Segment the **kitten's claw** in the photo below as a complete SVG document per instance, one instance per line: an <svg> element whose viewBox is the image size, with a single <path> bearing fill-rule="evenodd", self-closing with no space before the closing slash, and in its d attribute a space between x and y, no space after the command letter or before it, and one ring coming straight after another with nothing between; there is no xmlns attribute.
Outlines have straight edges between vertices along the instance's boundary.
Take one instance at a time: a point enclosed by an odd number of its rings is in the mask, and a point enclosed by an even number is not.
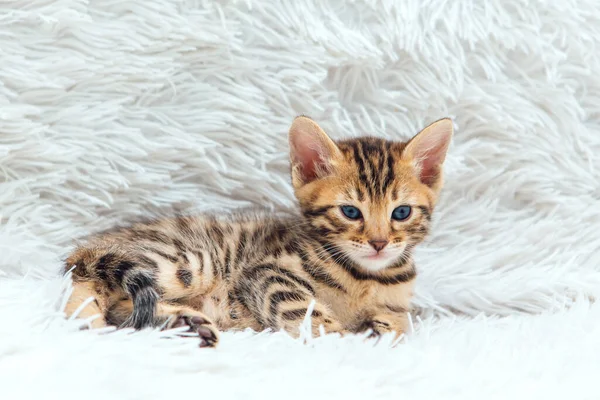
<svg viewBox="0 0 600 400"><path fill-rule="evenodd" d="M185 317L180 317L175 320L175 321L171 326L170 328L179 328L185 326L187 326L187 324L184 318Z"/></svg>
<svg viewBox="0 0 600 400"><path fill-rule="evenodd" d="M199 326L196 330L201 340L199 347L215 347L218 342L218 337L216 331L212 327L206 326Z"/></svg>
<svg viewBox="0 0 600 400"><path fill-rule="evenodd" d="M208 320L202 317L198 316L192 316L192 317L188 319L190 320L191 324L200 325L210 325L213 323Z"/></svg>
<svg viewBox="0 0 600 400"><path fill-rule="evenodd" d="M360 332L371 331L371 333L366 337L369 339L378 338L382 335L391 331L389 323L383 321L375 320L370 320L363 323L358 331Z"/></svg>
<svg viewBox="0 0 600 400"><path fill-rule="evenodd" d="M186 326L189 328L186 332L192 332L197 334L200 338L200 342L199 346L203 348L206 347L216 347L219 340L219 335L217 330L211 321L203 317L194 315L194 316L183 315L178 317L170 327L174 328Z"/></svg>

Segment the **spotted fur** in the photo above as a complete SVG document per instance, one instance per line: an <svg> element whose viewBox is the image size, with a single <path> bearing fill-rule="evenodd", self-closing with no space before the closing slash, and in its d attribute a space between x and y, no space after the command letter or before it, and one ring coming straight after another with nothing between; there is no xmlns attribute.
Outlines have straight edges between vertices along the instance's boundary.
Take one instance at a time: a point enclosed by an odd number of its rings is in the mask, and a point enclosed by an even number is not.
<svg viewBox="0 0 600 400"><path fill-rule="evenodd" d="M281 218L251 213L219 217L205 216L183 216L140 223L93 237L74 251L66 260L66 270L73 270L74 289L67 306L67 315L78 309L80 318L89 318L91 326L113 325L132 328L186 326L200 336L202 346L215 346L218 340L218 330L252 328L260 331L266 328L284 329L295 336L313 298L316 302L311 316L314 334L322 325L327 332L349 333L370 330L374 335L393 331L400 335L405 330L416 271L411 252L427 235L435 203L442 184L442 165L452 132L452 123L447 119L432 124L406 143L368 137L333 142L310 118L298 117L290 129L292 180L301 213L298 217ZM406 221L395 221L390 217L394 208L402 205L411 206L411 215ZM362 219L350 220L340 211L342 205L353 205L361 211ZM369 242L385 243L383 250L377 251ZM82 308L80 303L91 296L95 299Z"/></svg>

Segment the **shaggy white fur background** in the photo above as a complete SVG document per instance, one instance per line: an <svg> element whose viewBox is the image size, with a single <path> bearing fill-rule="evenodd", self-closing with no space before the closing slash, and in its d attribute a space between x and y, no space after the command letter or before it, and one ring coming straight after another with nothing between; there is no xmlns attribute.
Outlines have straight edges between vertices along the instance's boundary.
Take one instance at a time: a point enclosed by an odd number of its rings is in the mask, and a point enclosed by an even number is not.
<svg viewBox="0 0 600 400"><path fill-rule="evenodd" d="M598 0L490 0L324 1L6 0L0 3L0 396L4 399L147 399L170 398L392 399L598 398L600 365L600 306L592 302L600 293L600 7ZM427 124L446 115L454 118L457 130L447 161L446 186L436 214L433 234L417 254L419 273L413 331L395 348L385 339L376 346L359 338L320 337L303 344L281 333L225 333L219 350L199 350L195 340L159 338L168 334L153 331L105 333L78 331L79 323L63 319L62 308L69 282L59 276L60 262L76 238L143 216L174 209L203 211L258 205L282 211L294 204L287 172L287 130L294 116L303 113L313 117L335 138L365 133L406 140Z"/></svg>

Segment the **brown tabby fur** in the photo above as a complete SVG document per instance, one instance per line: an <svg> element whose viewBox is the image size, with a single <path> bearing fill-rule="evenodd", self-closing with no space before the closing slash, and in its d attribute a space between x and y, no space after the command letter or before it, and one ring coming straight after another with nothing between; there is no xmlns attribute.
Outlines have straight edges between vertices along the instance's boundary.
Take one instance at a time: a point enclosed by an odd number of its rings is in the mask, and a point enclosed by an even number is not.
<svg viewBox="0 0 600 400"><path fill-rule="evenodd" d="M78 318L88 318L89 326L171 327L186 326L201 338L201 346L214 346L218 341L218 330L245 328L285 330L295 336L312 299L316 300L312 315L313 333L318 333L320 324L328 332L348 333L370 331L375 335L393 331L399 334L405 331L416 272L410 252L427 234L433 209L442 184L442 165L452 132L452 123L447 119L437 121L406 144L369 137L334 142L310 119L298 116L290 130L292 181L302 214L296 218L276 218L263 215L237 215L219 218L206 216L182 217L140 223L94 237L74 251L66 260L66 270L73 270L74 291L65 310L70 316L79 308ZM376 251L367 243L371 240L389 241L390 258L371 262L367 257ZM398 205L412 205L412 215L405 221L395 221L389 216ZM363 219L350 221L340 210L340 205L354 205L362 211ZM95 299L81 308L82 302L91 296Z"/></svg>

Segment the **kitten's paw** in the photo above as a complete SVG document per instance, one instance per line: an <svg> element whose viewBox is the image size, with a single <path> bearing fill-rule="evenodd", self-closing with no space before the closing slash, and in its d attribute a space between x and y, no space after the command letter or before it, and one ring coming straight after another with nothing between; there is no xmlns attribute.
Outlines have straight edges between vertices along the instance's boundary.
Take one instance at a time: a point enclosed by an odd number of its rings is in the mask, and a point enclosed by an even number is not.
<svg viewBox="0 0 600 400"><path fill-rule="evenodd" d="M321 333L321 327L326 334L339 334L340 336L344 336L351 333L344 328L341 323L331 318L326 317L321 319L313 318L312 331L313 337L318 337Z"/></svg>
<svg viewBox="0 0 600 400"><path fill-rule="evenodd" d="M360 333L369 332L367 339L379 339L383 335L394 333L396 338L402 337L404 330L401 324L394 320L383 317L375 317L365 321L356 329L355 333Z"/></svg>
<svg viewBox="0 0 600 400"><path fill-rule="evenodd" d="M386 333L392 332L391 324L385 321L379 320L373 319L375 320L370 320L365 322L361 327L360 331L364 332L370 330L371 332L367 338L377 338Z"/></svg>
<svg viewBox="0 0 600 400"><path fill-rule="evenodd" d="M187 333L188 332L196 333L200 338L200 347L216 347L219 340L219 334L217 329L213 323L206 317L200 314L194 315L183 314L174 317L168 328L188 327Z"/></svg>

